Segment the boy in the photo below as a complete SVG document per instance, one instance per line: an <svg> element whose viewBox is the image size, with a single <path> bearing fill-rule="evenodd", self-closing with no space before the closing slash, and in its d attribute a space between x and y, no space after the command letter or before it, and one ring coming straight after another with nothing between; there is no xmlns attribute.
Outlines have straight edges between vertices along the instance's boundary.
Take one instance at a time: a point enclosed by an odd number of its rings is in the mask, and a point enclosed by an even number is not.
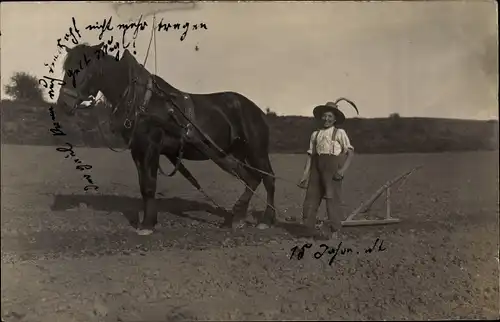
<svg viewBox="0 0 500 322"><path fill-rule="evenodd" d="M303 177L299 185L307 190L303 206L303 221L312 237L319 237L323 239L330 237L334 239L338 238L338 232L341 227L342 214L341 199L342 180L346 171L350 165L354 154L354 150L345 131L335 126L344 122L345 116L332 101L314 108L313 114L316 119L321 122L323 128L313 132L310 141L310 147L307 152L309 156L306 165ZM321 203L321 199L325 197L328 219L323 226L328 231L316 232L315 227L317 211Z"/></svg>

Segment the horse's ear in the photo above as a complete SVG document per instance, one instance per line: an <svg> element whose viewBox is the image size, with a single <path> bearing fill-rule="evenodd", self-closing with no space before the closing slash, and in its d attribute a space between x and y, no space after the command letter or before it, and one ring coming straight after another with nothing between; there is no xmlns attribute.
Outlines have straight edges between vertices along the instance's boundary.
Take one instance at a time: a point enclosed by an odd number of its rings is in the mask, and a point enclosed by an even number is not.
<svg viewBox="0 0 500 322"><path fill-rule="evenodd" d="M68 46L64 46L65 49L68 54L70 52L70 48Z"/></svg>
<svg viewBox="0 0 500 322"><path fill-rule="evenodd" d="M104 44L104 42L101 42L101 43L95 46L94 48L98 50L102 48Z"/></svg>

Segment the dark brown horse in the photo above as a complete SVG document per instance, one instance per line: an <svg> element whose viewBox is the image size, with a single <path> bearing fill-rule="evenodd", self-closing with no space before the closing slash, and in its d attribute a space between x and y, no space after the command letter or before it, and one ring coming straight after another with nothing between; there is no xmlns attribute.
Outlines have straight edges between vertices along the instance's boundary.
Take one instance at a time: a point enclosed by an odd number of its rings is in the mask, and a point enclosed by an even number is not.
<svg viewBox="0 0 500 322"><path fill-rule="evenodd" d="M152 75L126 50L119 60L103 51L102 43L95 46L83 44L67 50L67 55L64 64L64 84L60 90L56 106L69 114L74 114L74 110L91 95L96 96L100 90L112 107L109 120L111 128L119 132L129 147L138 172L140 188L144 204L144 219L139 225L139 214L131 223L141 235L151 234L157 222L157 212L155 198L160 155L164 155L174 164L176 169L194 185L198 187L195 179L179 160L213 160L220 168L240 179L247 187L233 207L231 215L226 218L224 225L236 224L241 225L254 192L262 180L267 192L267 207L258 228L265 228L274 223L276 217L274 205L275 183L274 173L269 158L269 131L263 111L247 98L240 94L232 92L225 92L206 94L188 94L175 88L156 75Z"/></svg>

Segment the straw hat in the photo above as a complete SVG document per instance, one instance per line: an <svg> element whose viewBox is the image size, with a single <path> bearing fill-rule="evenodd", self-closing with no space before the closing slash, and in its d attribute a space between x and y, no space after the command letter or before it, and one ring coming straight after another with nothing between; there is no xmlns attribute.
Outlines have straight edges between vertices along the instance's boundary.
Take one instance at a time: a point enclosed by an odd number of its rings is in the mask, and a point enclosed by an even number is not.
<svg viewBox="0 0 500 322"><path fill-rule="evenodd" d="M313 109L313 114L316 119L321 119L321 118L325 112L332 112L335 116L335 120L336 118L335 124L340 124L344 122L346 117L345 117L344 113L339 110L338 107L337 103L342 100L347 102L351 104L356 111L359 116L359 112L355 104L351 101L347 99L343 98L339 98L334 102L327 102L326 104L317 106Z"/></svg>
<svg viewBox="0 0 500 322"><path fill-rule="evenodd" d="M340 124L344 122L345 120L345 115L338 109L337 105L333 102L327 102L326 104L317 106L313 109L313 114L316 119L321 119L324 113L327 112L332 112L335 116L335 122L336 124Z"/></svg>

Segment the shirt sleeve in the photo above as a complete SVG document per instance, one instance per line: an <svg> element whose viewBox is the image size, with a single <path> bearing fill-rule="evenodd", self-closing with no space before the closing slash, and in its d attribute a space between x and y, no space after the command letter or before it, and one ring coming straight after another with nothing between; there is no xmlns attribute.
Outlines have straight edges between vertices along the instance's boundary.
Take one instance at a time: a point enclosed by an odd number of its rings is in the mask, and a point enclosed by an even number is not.
<svg viewBox="0 0 500 322"><path fill-rule="evenodd" d="M338 141L340 144L342 148L342 152L347 152L347 150L351 150L354 151L354 147L351 144L346 132L342 129L339 129L338 134Z"/></svg>
<svg viewBox="0 0 500 322"><path fill-rule="evenodd" d="M314 139L315 137L316 131L315 131L311 134L309 148L307 151L307 154L311 155L313 150Z"/></svg>

